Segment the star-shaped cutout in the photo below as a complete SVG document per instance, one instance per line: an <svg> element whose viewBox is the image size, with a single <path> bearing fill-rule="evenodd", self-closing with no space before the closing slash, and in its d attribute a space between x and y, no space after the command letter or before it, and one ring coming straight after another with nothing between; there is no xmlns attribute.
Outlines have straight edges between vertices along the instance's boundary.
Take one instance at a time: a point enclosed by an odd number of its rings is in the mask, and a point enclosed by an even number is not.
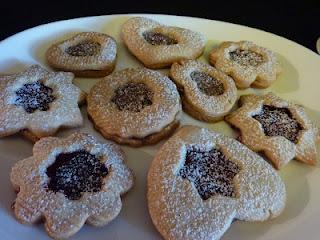
<svg viewBox="0 0 320 240"><path fill-rule="evenodd" d="M246 145L252 150L256 152L263 152L272 162L278 170L294 158L310 165L315 165L317 161L316 143L319 139L319 130L307 116L303 107L299 105L289 102L278 97L272 93L261 96L253 95L245 95L240 97L240 108L226 117L226 121L241 131L240 141Z"/></svg>
<svg viewBox="0 0 320 240"><path fill-rule="evenodd" d="M199 194L203 200L206 200L212 196L216 194L220 194L227 197L236 197L236 193L235 188L233 184L233 178L240 172L240 167L232 161L228 160L224 154L220 150L214 149L207 151L200 150L193 146L188 148L187 151L184 166L180 169L179 174L182 178L186 178L187 179L194 184Z"/></svg>
<svg viewBox="0 0 320 240"><path fill-rule="evenodd" d="M72 83L74 76L72 73L62 72L50 72L38 65L33 65L26 70L16 74L3 77L0 77L0 106L1 110L0 117L0 137L12 135L19 132L27 136L32 139L37 140L42 137L53 135L60 127L76 127L82 125L83 119L78 105L85 100L85 93Z"/></svg>

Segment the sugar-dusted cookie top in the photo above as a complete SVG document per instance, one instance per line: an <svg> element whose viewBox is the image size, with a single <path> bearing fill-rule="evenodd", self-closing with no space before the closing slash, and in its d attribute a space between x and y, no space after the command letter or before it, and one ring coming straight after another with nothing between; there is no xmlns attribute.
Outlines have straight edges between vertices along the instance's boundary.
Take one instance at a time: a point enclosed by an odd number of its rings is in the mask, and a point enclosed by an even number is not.
<svg viewBox="0 0 320 240"><path fill-rule="evenodd" d="M266 88L272 84L280 73L282 69L274 53L268 49L257 45L249 41L241 41L239 42L224 42L222 43L211 51L209 58L210 63L220 70L231 76L234 80L238 88L247 88L251 86L261 88Z"/></svg>
<svg viewBox="0 0 320 240"><path fill-rule="evenodd" d="M117 45L115 40L107 34L95 32L81 32L66 40L54 44L46 51L46 58L49 65L58 70L73 72L76 76L85 77L100 77L105 76L112 72L115 66L117 54Z"/></svg>
<svg viewBox="0 0 320 240"><path fill-rule="evenodd" d="M136 146L144 145L144 141L140 141L154 134L160 133L168 127L171 128L171 124L179 122L181 113L181 104L179 94L175 85L168 77L158 72L144 68L130 68L115 72L111 75L103 79L93 86L87 98L88 106L88 114L94 123L96 128L107 138L114 140L120 143L133 143L132 140L136 140ZM161 140L161 138L156 138L152 141L146 143L151 144ZM173 130L178 126L175 124Z"/></svg>
<svg viewBox="0 0 320 240"><path fill-rule="evenodd" d="M164 239L177 240L212 240L219 239L229 227L234 219L250 221L263 221L278 216L284 208L286 197L285 186L277 172L261 157L236 140L210 130L193 126L184 126L171 138L165 143L155 156L148 173L148 190L147 195L149 211L154 224Z"/></svg>
<svg viewBox="0 0 320 240"><path fill-rule="evenodd" d="M277 170L294 158L298 160L311 165L315 165L317 161L316 143L319 138L319 130L311 121L306 114L303 107L280 98L271 93L261 96L252 94L241 96L240 101L241 107L226 117L226 121L235 127L239 129L241 133L240 140L252 150L258 152L263 152L273 163Z"/></svg>
<svg viewBox="0 0 320 240"><path fill-rule="evenodd" d="M60 127L74 127L82 125L82 116L78 104L85 99L85 94L79 88L72 84L74 77L73 73L59 72L50 72L36 64L24 71L10 76L0 77L0 137L11 135L19 132L23 130L27 130L29 134L37 138L53 135Z"/></svg>
<svg viewBox="0 0 320 240"><path fill-rule="evenodd" d="M102 226L113 220L120 212L122 205L120 196L129 190L133 184L133 175L131 171L125 164L125 156L119 147L111 142L101 143L97 142L93 136L77 132L64 139L51 137L41 139L34 146L32 156L16 163L11 172L11 181L18 194L13 206L15 215L20 222L28 224L37 223L40 219L44 220L46 230L50 236L56 239L65 239L79 231L85 222L95 226Z"/></svg>
<svg viewBox="0 0 320 240"><path fill-rule="evenodd" d="M132 54L138 58L146 67L155 69L169 66L174 62L185 59L195 59L201 55L205 46L205 40L202 34L194 31L182 28L163 25L151 19L142 17L134 17L126 21L123 25L121 31L121 35L124 42Z"/></svg>
<svg viewBox="0 0 320 240"><path fill-rule="evenodd" d="M232 78L231 78L224 73L205 63L194 60L185 60L178 63L174 63L171 67L170 74L171 79L175 82L178 87L181 96L184 109L189 114L198 119L212 122L220 120L231 110L237 99L237 89Z"/></svg>

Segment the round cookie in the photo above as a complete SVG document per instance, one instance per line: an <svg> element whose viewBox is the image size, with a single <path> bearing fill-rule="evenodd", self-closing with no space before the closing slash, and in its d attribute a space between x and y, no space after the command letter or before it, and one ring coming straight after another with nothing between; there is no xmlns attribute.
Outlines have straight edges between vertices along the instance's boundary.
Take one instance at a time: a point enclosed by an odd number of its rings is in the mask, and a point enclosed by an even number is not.
<svg viewBox="0 0 320 240"><path fill-rule="evenodd" d="M147 187L147 197L149 210L153 223L164 239L173 240L217 240L227 231L234 219L249 221L264 221L278 216L285 207L286 196L285 185L276 171L262 158L237 141L218 133L206 129L193 126L184 126L171 138L163 145L156 155L148 172Z"/></svg>
<svg viewBox="0 0 320 240"><path fill-rule="evenodd" d="M233 112L225 118L228 123L240 130L240 141L254 151L259 152L263 152L271 161L278 170L294 158L309 165L316 165L317 161L317 155L316 142L319 141L319 130L306 114L304 108L301 106L282 99L271 93L261 96L252 94L240 96L240 108Z"/></svg>
<svg viewBox="0 0 320 240"><path fill-rule="evenodd" d="M166 76L158 72L142 68L126 69L116 72L102 80L93 86L87 98L88 108L87 106L88 115L95 127L105 138L113 140L121 144L126 144L137 147L142 145L153 144L170 135L178 126L181 113L181 104L179 94L173 82Z"/></svg>
<svg viewBox="0 0 320 240"><path fill-rule="evenodd" d="M26 70L10 76L0 77L0 105L1 109L0 116L0 138L18 133L20 133L32 141L37 141L39 138L53 135L62 127L77 127L82 125L83 119L78 105L85 100L85 94L79 88L72 84L74 77L73 73L59 72L50 72L38 65L33 65Z"/></svg>
<svg viewBox="0 0 320 240"><path fill-rule="evenodd" d="M281 66L278 61L275 54L271 50L257 45L249 41L242 41L238 42L223 42L216 48L211 51L209 58L210 63L220 70L231 76L234 80L238 88L244 89L249 87L266 88L270 86L276 79L282 70Z"/></svg>
<svg viewBox="0 0 320 240"><path fill-rule="evenodd" d="M95 226L102 226L107 224L118 215L122 207L120 196L127 192L133 186L133 175L131 171L124 163L125 157L121 149L113 143L109 142L103 144L96 141L94 137L83 133L75 133L66 138L62 139L51 137L41 139L33 146L33 156L20 161L13 166L10 177L13 187L18 193L13 206L15 216L23 224L33 224L43 218L47 234L56 239L65 239L78 232L85 223Z"/></svg>
<svg viewBox="0 0 320 240"><path fill-rule="evenodd" d="M83 32L77 34L71 38L55 44L48 49L46 53L46 58L49 65L55 69L64 71L73 72L78 77L102 77L111 73L115 67L117 52L117 45L114 39L106 34L94 32Z"/></svg>
<svg viewBox="0 0 320 240"><path fill-rule="evenodd" d="M151 19L140 17L135 17L126 21L123 25L121 31L121 36L125 44L133 55L137 57L146 67L155 69L169 66L173 63L185 59L194 59L198 57L203 53L205 45L205 39L203 35L197 32L182 28L163 25Z"/></svg>
<svg viewBox="0 0 320 240"><path fill-rule="evenodd" d="M170 76L177 86L181 96L184 110L190 115L197 119L209 122L219 121L231 110L237 99L237 89L232 79L221 71L217 70L209 65L195 60L185 60L178 63L174 63L171 67Z"/></svg>

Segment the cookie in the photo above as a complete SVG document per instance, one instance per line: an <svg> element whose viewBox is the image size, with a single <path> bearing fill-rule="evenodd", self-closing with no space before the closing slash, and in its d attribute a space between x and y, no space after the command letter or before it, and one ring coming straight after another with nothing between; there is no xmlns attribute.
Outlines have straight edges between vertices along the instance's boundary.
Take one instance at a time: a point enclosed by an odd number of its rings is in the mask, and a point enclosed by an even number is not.
<svg viewBox="0 0 320 240"><path fill-rule="evenodd" d="M151 19L140 17L135 17L126 21L123 25L121 31L121 37L130 52L142 62L146 67L154 69L161 68L168 66L175 62L185 59L194 59L202 55L205 45L205 37L201 34L187 29L176 27L163 25Z"/></svg>
<svg viewBox="0 0 320 240"><path fill-rule="evenodd" d="M65 239L78 232L85 222L94 226L102 226L107 224L115 218L120 212L122 205L120 196L129 190L133 184L133 175L131 171L125 164L125 156L119 147L110 142L102 144L97 142L93 136L77 132L64 139L51 137L41 139L34 146L32 156L16 163L12 169L10 177L14 188L18 193L13 206L16 218L23 224L32 224L37 222L41 219L44 220L45 227L48 234L55 239Z"/></svg>
<svg viewBox="0 0 320 240"><path fill-rule="evenodd" d="M73 72L78 77L102 77L111 73L115 67L117 52L117 46L116 42L113 38L106 34L94 32L83 32L77 34L71 38L55 44L48 49L46 53L46 58L49 65L55 69L65 71Z"/></svg>
<svg viewBox="0 0 320 240"><path fill-rule="evenodd" d="M226 117L226 121L236 128L240 130L240 141L256 152L263 152L266 156L274 165L278 170L294 158L309 165L316 165L317 161L317 156L316 143L319 139L319 130L311 121L307 116L303 107L299 105L289 102L278 97L272 93L261 96L253 95L253 94L241 96L240 101L240 108Z"/></svg>
<svg viewBox="0 0 320 240"><path fill-rule="evenodd" d="M172 133L178 126L181 113L181 104L179 94L173 82L166 76L158 72L144 68L129 69L131 68L115 72L102 80L93 86L87 98L88 108L87 106L88 115L95 127L105 138L113 140L121 144L127 144L136 147L149 144L155 144Z"/></svg>
<svg viewBox="0 0 320 240"><path fill-rule="evenodd" d="M220 238L230 226L234 219L249 221L264 221L278 216L285 207L286 196L285 185L276 171L258 155L237 141L221 134L210 130L193 126L184 126L171 138L163 145L156 155L148 172L147 187L147 197L149 210L153 223L164 239L187 240L215 240Z"/></svg>
<svg viewBox="0 0 320 240"><path fill-rule="evenodd" d="M220 70L231 76L234 80L238 88L244 89L249 87L266 88L270 86L281 72L282 69L274 53L270 50L248 41L241 41L239 42L223 42L216 48L211 51L209 58L210 63Z"/></svg>
<svg viewBox="0 0 320 240"><path fill-rule="evenodd" d="M231 110L237 99L237 89L232 78L231 78L222 72L209 65L199 61L193 60L184 60L178 63L174 63L171 67L170 76L178 87L182 101L184 110L190 115L197 119L209 122L215 122L220 120Z"/></svg>
<svg viewBox="0 0 320 240"><path fill-rule="evenodd" d="M0 77L0 137L12 135L20 132L31 140L35 141L42 137L54 135L60 127L77 127L82 125L83 119L78 104L84 101L86 95L79 88L72 84L74 77L73 73L60 72L50 72L38 65L33 65L23 72L8 76Z"/></svg>

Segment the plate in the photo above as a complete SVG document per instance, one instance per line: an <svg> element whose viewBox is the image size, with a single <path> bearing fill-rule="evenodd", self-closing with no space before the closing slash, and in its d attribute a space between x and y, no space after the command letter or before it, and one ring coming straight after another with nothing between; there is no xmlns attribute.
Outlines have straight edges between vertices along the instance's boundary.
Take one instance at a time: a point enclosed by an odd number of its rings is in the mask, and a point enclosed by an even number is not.
<svg viewBox="0 0 320 240"><path fill-rule="evenodd" d="M229 23L195 18L163 15L143 15L163 23L187 28L201 32L207 37L206 50L201 59L207 62L209 51L221 41L230 40L230 41L249 40L273 50L278 56L283 66L284 71L275 83L268 89L239 91L239 95L250 92L260 93L270 91L277 93L281 97L292 100L305 106L310 117L320 126L320 101L319 97L320 85L319 76L320 70L320 56L293 42L278 36L262 31ZM305 238L312 240L319 239L320 205L320 166L311 167L292 160L280 173L285 182L287 190L287 204L283 214L276 219L261 223L250 223L236 220L225 234L222 239L251 240L282 239L298 240ZM46 66L44 55L47 48L53 43L69 37L77 32L86 31L96 31L106 33L112 36L117 40L119 48L116 70L142 65L130 54L121 41L119 35L121 26L126 20L135 15L108 15L110 16L89 17L57 22L39 26L19 33L5 40L0 43L0 72L8 74L22 70L31 64L37 63ZM83 239L107 240L128 239L132 240L157 239L162 239L153 226L147 210L146 193L146 175L153 156L163 143L162 142L154 146L138 148L123 147L128 157L128 165L133 169L136 178L134 187L128 194L123 197L123 208L119 216L107 226L100 228L85 226L71 239ZM17 136L0 139L0 150L1 154L0 167L0 234L2 240L50 239L46 234L42 224L34 226L28 226L20 224L15 220L10 206L15 197L9 178L10 171L15 162L32 155L32 143ZM214 124L208 124L197 121L184 114L182 118L182 124L193 124L216 130L230 136L234 136L233 132L224 121ZM100 134L93 130L92 125L87 119L84 106L81 110L86 119L83 128L59 131L59 136L66 136L72 132L78 130L92 134L102 141L105 141ZM98 80L97 79L77 78L74 83L87 92ZM168 70L160 70L166 73Z"/></svg>

